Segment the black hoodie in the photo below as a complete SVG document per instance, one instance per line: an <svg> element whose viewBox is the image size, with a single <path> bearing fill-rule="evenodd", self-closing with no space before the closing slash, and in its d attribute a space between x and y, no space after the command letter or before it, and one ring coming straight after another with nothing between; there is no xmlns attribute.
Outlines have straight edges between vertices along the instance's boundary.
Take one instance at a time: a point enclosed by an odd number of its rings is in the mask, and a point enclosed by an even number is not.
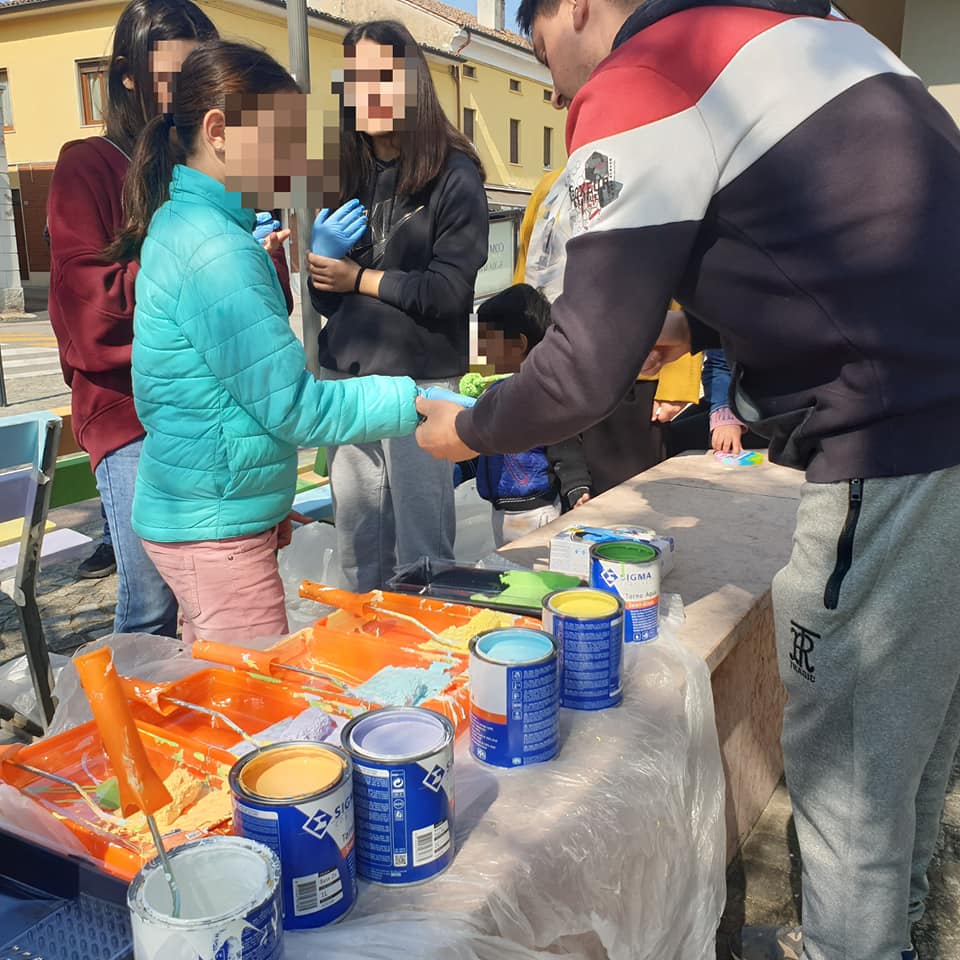
<svg viewBox="0 0 960 960"><path fill-rule="evenodd" d="M465 154L452 149L439 176L416 196L397 196L398 164L378 162L375 180L365 186L360 198L369 212L370 227L350 255L362 266L384 270L379 299L357 294L321 294L311 288L311 300L318 311L329 319L319 336L319 359L322 367L350 374L408 375L416 379L450 379L465 373L468 361L468 316L472 312L475 276L488 257L488 214L486 196L477 165Z"/></svg>
<svg viewBox="0 0 960 960"><path fill-rule="evenodd" d="M458 433L473 450L513 452L575 434L605 416L625 394L657 337L671 295L681 302L691 318L696 350L719 337L735 370L733 407L742 420L771 437L770 459L806 470L808 479L819 482L928 472L960 463L960 130L904 63L856 24L827 16L827 2L649 0L626 20L610 56L600 64L570 106L563 209L553 213L568 225L564 290L553 306L554 325L511 380L457 418Z"/></svg>

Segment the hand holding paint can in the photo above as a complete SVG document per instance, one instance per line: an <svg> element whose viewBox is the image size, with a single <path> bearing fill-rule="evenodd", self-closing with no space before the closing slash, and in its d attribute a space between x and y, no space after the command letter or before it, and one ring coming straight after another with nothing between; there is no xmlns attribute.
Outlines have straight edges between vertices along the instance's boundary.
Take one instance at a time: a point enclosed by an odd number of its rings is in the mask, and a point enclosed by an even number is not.
<svg viewBox="0 0 960 960"><path fill-rule="evenodd" d="M500 767L517 767L547 761L555 757L559 749L559 678L557 645L555 639L544 631L515 627L487 631L471 640L469 668L470 686L470 738L472 755L481 762Z"/></svg>
<svg viewBox="0 0 960 960"><path fill-rule="evenodd" d="M596 544L590 548L590 586L619 596L625 608L625 642L644 642L658 637L660 580L660 550L651 544L637 541L614 541Z"/></svg>
<svg viewBox="0 0 960 960"><path fill-rule="evenodd" d="M375 710L355 718L341 731L342 744L353 760L357 839L357 864L361 877L383 885L410 885L431 879L450 867L454 856L454 833L453 726L447 718L426 708L406 707Z"/></svg>
<svg viewBox="0 0 960 960"><path fill-rule="evenodd" d="M229 780L234 800L234 832L265 845L278 857L282 870L283 925L285 929L311 929L339 920L349 912L356 900L352 764L345 752L331 745L304 741L277 744L250 752L232 767Z"/></svg>
<svg viewBox="0 0 960 960"><path fill-rule="evenodd" d="M619 597L608 592L586 587L557 591L544 598L542 620L545 631L553 635L559 647L560 669L560 706L573 709L597 710L615 706L622 701L622 662L624 635L624 607Z"/></svg>

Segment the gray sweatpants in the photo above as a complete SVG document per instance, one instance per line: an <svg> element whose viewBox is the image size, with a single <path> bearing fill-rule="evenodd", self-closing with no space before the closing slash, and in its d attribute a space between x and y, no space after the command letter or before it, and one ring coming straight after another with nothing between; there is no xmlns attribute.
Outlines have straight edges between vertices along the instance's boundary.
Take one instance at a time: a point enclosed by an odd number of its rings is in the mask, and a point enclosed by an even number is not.
<svg viewBox="0 0 960 960"><path fill-rule="evenodd" d="M928 887L926 874L937 836L947 783L960 732L960 466L929 474L832 484L806 484L803 489L791 559L773 583L779 668L789 695L782 738L786 770L803 864L803 908L804 956L810 960L898 960L910 946L910 926L922 915Z"/></svg>
<svg viewBox="0 0 960 960"><path fill-rule="evenodd" d="M452 463L434 458L419 447L414 435L401 438L328 448L328 462L340 559L346 588L360 593L383 587L398 567L425 556L452 561L456 524ZM437 385L456 390L456 384L445 381L430 381L420 385ZM336 374L325 372L324 379L336 378Z"/></svg>

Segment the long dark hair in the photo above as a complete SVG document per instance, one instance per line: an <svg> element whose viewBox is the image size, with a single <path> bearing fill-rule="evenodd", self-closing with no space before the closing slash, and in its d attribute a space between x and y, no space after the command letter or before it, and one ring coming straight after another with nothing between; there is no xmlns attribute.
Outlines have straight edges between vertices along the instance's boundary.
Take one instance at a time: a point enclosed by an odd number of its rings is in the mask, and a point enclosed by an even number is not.
<svg viewBox="0 0 960 960"><path fill-rule="evenodd" d="M395 133L400 151L397 190L399 195L408 196L418 193L440 174L450 150L457 150L467 155L476 165L483 180L486 176L481 161L472 143L449 122L439 102L427 62L421 49L405 26L395 20L382 20L355 24L343 38L345 52L363 39L392 48L395 59L413 60L416 65L416 97L414 123L405 124ZM375 174L375 162L371 136L355 129L355 108L345 106L343 91L340 87L340 203L357 196L362 186L370 182Z"/></svg>
<svg viewBox="0 0 960 960"><path fill-rule="evenodd" d="M123 190L124 227L104 255L111 261L129 261L138 257L151 217L167 198L174 165L187 159L196 151L205 115L212 109L224 109L228 126L240 126L240 114L227 109L227 97L250 97L250 109L255 108L255 96L283 92L300 92L300 88L285 68L265 52L243 44L221 41L213 41L199 46L184 60L174 96L174 114L154 116L138 138ZM175 126L175 141L170 136Z"/></svg>
<svg viewBox="0 0 960 960"><path fill-rule="evenodd" d="M104 119L106 136L127 153L131 153L136 139L144 127L159 112L150 65L150 54L158 42L176 40L208 41L218 38L217 29L202 10L190 0L132 0L121 14L115 29L107 79L107 100ZM131 76L135 87L131 91L123 85L124 76Z"/></svg>

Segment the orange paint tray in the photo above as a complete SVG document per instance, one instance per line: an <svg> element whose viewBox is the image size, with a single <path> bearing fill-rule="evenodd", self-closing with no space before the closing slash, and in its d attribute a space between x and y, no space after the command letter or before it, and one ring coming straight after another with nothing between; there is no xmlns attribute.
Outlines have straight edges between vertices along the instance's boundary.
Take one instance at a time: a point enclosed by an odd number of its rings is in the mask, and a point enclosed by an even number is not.
<svg viewBox="0 0 960 960"><path fill-rule="evenodd" d="M362 701L322 679L314 679L282 668L287 665L327 674L356 689L386 667L427 669L436 662L446 663L451 680L441 693L418 704L447 716L459 730L465 726L469 715L469 695L467 683L468 654L437 644L426 630L404 617L412 617L435 634L452 627L464 627L478 615L493 616L489 610L422 597L377 591L370 594L354 594L305 581L301 586L300 595L341 607L318 620L313 628L304 629L260 652L228 644L195 641L192 651L196 658L227 664L237 669L284 681L285 687L317 693L337 711L350 715L385 704ZM501 613L514 625L541 629L541 623L536 619Z"/></svg>
<svg viewBox="0 0 960 960"><path fill-rule="evenodd" d="M421 596L377 590L367 594L354 594L309 581L303 581L299 591L301 596L322 603L327 603L340 608L318 620L318 624L337 630L351 632L356 631L389 639L402 639L417 648L431 640L428 633L406 618L413 618L435 633L454 627L464 627L479 615L488 616L495 612L485 608ZM510 613L506 611L495 611L497 615L510 619L511 625L542 629L540 619Z"/></svg>
<svg viewBox="0 0 960 960"><path fill-rule="evenodd" d="M158 684L128 677L121 680L136 719L161 725L166 732L185 735L207 746L229 750L242 739L236 731L222 721L203 713L170 702L170 698L220 712L252 737L276 723L296 715L310 707L318 707L332 714L347 715L339 701L330 701L321 690L303 689L298 683L290 684L275 678L239 671L220 669L205 669L176 681Z"/></svg>
<svg viewBox="0 0 960 960"><path fill-rule="evenodd" d="M466 724L468 699L466 684L467 657L461 655L424 652L413 646L362 633L347 633L331 630L319 624L302 630L263 651L256 651L233 645L196 641L193 647L194 656L203 660L226 663L241 671L251 671L256 679L263 677L279 680L293 696L318 697L336 713L351 716L384 705L360 699L326 681L282 669L284 664L328 674L352 687L358 687L386 667L407 667L428 669L434 661L448 664L451 681L442 693L418 704L447 716L458 726Z"/></svg>
<svg viewBox="0 0 960 960"><path fill-rule="evenodd" d="M25 764L73 781L82 786L95 806L94 789L114 775L94 722L89 722L26 747L12 747L0 753L0 779L34 801L67 827L79 840L93 862L108 873L129 881L145 863L155 856L154 844L148 839L142 842L124 835L107 821L101 821L75 790L14 766L13 762ZM150 762L162 779L167 777L178 767L218 788L226 788L229 770L236 758L225 751L205 745L179 732L165 730L137 719L136 723ZM213 833L226 834L232 832L229 818L209 831L171 832L163 838L167 848Z"/></svg>

